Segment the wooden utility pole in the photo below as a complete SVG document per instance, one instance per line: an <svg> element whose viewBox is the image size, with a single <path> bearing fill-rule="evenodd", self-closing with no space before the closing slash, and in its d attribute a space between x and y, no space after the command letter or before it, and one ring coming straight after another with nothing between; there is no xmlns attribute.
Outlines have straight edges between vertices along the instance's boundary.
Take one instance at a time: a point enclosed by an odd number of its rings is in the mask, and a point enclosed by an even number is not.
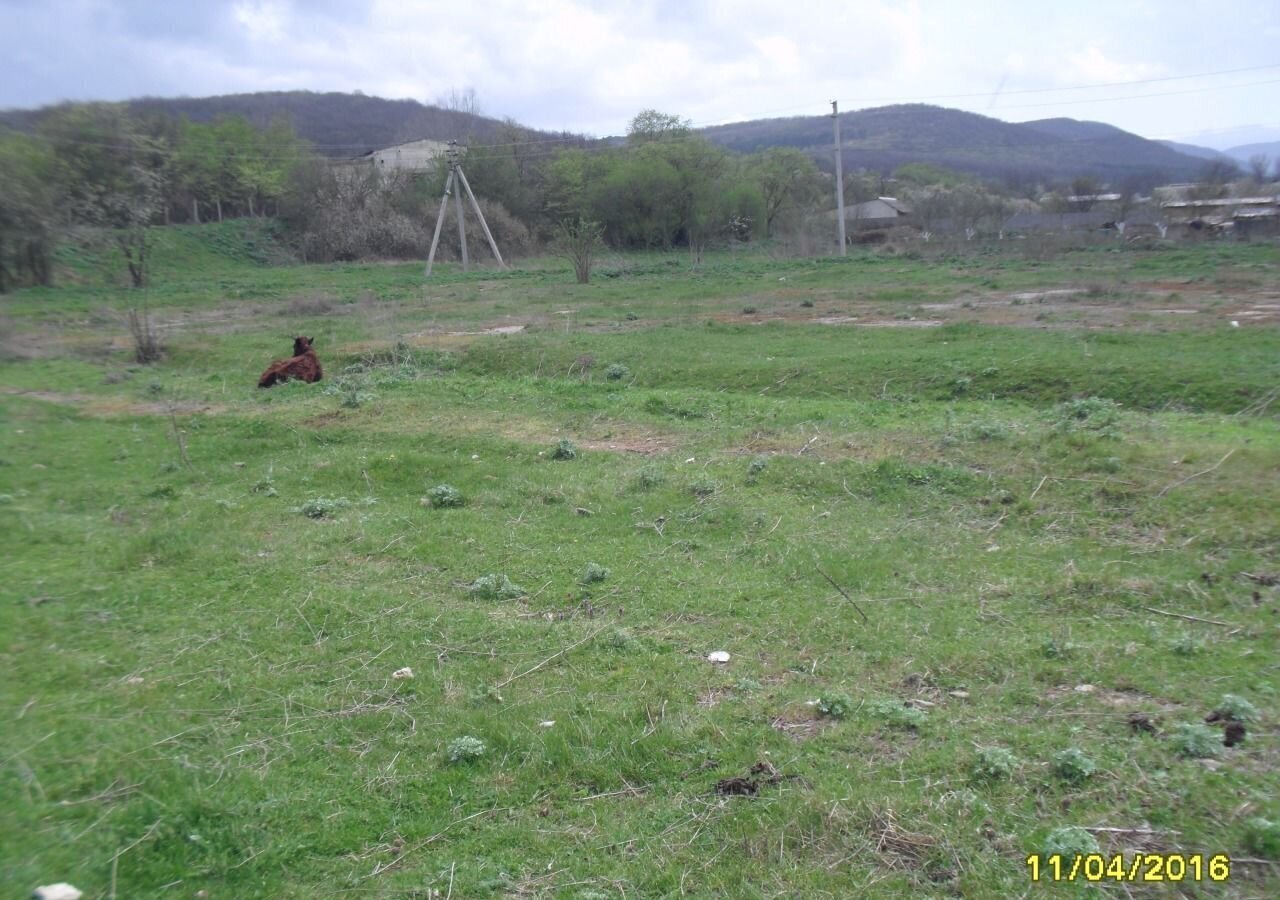
<svg viewBox="0 0 1280 900"><path fill-rule="evenodd" d="M424 277L430 277L444 219L447 212L450 193L454 196L462 262L464 271L469 270L469 259L466 238L461 194L465 190L490 247L500 267L507 268L476 199L462 170L456 141L450 141L447 153L449 168L425 270Z"/></svg>
<svg viewBox="0 0 1280 900"><path fill-rule="evenodd" d="M842 257L847 255L845 209L844 202L843 179L842 150L838 101L831 101L833 111L832 116L834 124L836 191L838 222L838 229L840 253Z"/></svg>

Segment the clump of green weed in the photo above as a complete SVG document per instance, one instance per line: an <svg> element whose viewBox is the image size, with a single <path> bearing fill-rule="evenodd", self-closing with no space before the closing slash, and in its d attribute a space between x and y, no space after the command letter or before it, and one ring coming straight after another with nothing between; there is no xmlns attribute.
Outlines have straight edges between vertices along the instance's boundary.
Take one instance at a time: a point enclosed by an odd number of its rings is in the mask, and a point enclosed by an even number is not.
<svg viewBox="0 0 1280 900"><path fill-rule="evenodd" d="M1012 434L1011 430L1006 424L996 421L974 423L965 428L964 435L968 440L990 442L1007 440Z"/></svg>
<svg viewBox="0 0 1280 900"><path fill-rule="evenodd" d="M1221 746L1221 737L1217 731L1205 725L1197 723L1181 723L1175 729L1171 739L1174 750L1181 755L1192 758L1210 758L1219 755Z"/></svg>
<svg viewBox="0 0 1280 900"><path fill-rule="evenodd" d="M340 405L345 408L358 408L365 403L375 399L375 395L366 390L369 383L367 376L361 371L351 371L352 367L348 367L348 374L339 375L324 388L322 394L339 397Z"/></svg>
<svg viewBox="0 0 1280 900"><path fill-rule="evenodd" d="M967 393L972 385L972 377L962 376L953 380L952 385L952 394L957 395Z"/></svg>
<svg viewBox="0 0 1280 900"><path fill-rule="evenodd" d="M521 587L513 583L505 573L490 573L478 578L468 586L467 590L472 596L485 600L512 600L525 596L527 592Z"/></svg>
<svg viewBox="0 0 1280 900"><path fill-rule="evenodd" d="M1184 656L1193 656L1205 650L1205 641L1189 632L1185 632L1169 640L1168 644L1171 651L1177 655Z"/></svg>
<svg viewBox="0 0 1280 900"><path fill-rule="evenodd" d="M917 729L924 724L928 717L924 710L892 700L883 699L871 702L867 706L868 714L873 718L878 720L891 727L907 729Z"/></svg>
<svg viewBox="0 0 1280 900"><path fill-rule="evenodd" d="M1121 412L1120 405L1109 399L1094 396L1060 403L1053 410L1054 426L1057 431L1066 434L1085 432L1108 438L1118 438Z"/></svg>
<svg viewBox="0 0 1280 900"><path fill-rule="evenodd" d="M1060 778L1070 782L1077 783L1083 782L1096 771L1096 764L1080 749L1073 747L1055 753L1053 757L1054 770Z"/></svg>
<svg viewBox="0 0 1280 900"><path fill-rule="evenodd" d="M758 681L748 677L742 677L733 686L735 690L743 692L752 692L762 689L762 684Z"/></svg>
<svg viewBox="0 0 1280 900"><path fill-rule="evenodd" d="M1051 637L1045 639L1041 645L1041 651L1046 658L1055 659L1064 659L1075 655L1079 649L1079 645L1069 641L1059 641Z"/></svg>
<svg viewBox="0 0 1280 900"><path fill-rule="evenodd" d="M638 646L638 641L632 632L625 628L615 628L604 638L602 643L606 648L617 651L626 651L634 649Z"/></svg>
<svg viewBox="0 0 1280 900"><path fill-rule="evenodd" d="M841 693L823 694L818 700L817 709L821 716L834 719L842 719L848 716L853 708L853 701L848 695Z"/></svg>
<svg viewBox="0 0 1280 900"><path fill-rule="evenodd" d="M1246 822L1246 829L1244 841L1247 848L1252 852L1263 858L1280 859L1280 824L1262 817L1253 817Z"/></svg>
<svg viewBox="0 0 1280 900"><path fill-rule="evenodd" d="M610 570L593 562L587 564L580 576L580 582L584 585L588 585L603 582L609 578Z"/></svg>
<svg viewBox="0 0 1280 900"><path fill-rule="evenodd" d="M447 747L447 756L450 763L471 762L480 758L485 754L487 748L482 740L473 736L462 736L451 740Z"/></svg>
<svg viewBox="0 0 1280 900"><path fill-rule="evenodd" d="M314 498L305 502L294 510L311 519L321 519L329 517L335 513L350 506L350 501L344 497L336 498Z"/></svg>
<svg viewBox="0 0 1280 900"><path fill-rule="evenodd" d="M616 381L620 381L625 379L629 376L630 372L629 368L622 364L615 363L608 366L605 373L607 380Z"/></svg>
<svg viewBox="0 0 1280 900"><path fill-rule="evenodd" d="M1046 858L1056 856L1066 859L1098 853L1100 849L1097 841L1092 834L1083 828L1075 826L1066 826L1053 829L1047 834L1042 845L1042 856Z"/></svg>
<svg viewBox="0 0 1280 900"><path fill-rule="evenodd" d="M640 318L636 313L632 312L627 312L624 317L628 321L636 321Z"/></svg>
<svg viewBox="0 0 1280 900"><path fill-rule="evenodd" d="M816 305L812 299L807 298L801 301L800 306L804 308L812 308Z"/></svg>
<svg viewBox="0 0 1280 900"><path fill-rule="evenodd" d="M1018 760L1009 750L998 747L987 747L979 749L972 765L972 773L976 779L991 781L1005 779L1012 775L1018 764Z"/></svg>
<svg viewBox="0 0 1280 900"><path fill-rule="evenodd" d="M567 461L576 459L578 452L574 443L567 439L561 439L552 453L551 458L555 460Z"/></svg>
<svg viewBox="0 0 1280 900"><path fill-rule="evenodd" d="M1233 694L1225 694L1215 710L1216 717L1220 720L1233 721L1248 724L1256 724L1261 718L1259 711L1251 702L1244 698Z"/></svg>
<svg viewBox="0 0 1280 900"><path fill-rule="evenodd" d="M261 478L251 486L251 491L265 496L272 497L278 496L278 492L276 488L271 474L268 474Z"/></svg>
<svg viewBox="0 0 1280 900"><path fill-rule="evenodd" d="M464 506L464 498L460 491L451 485L442 483L428 490L426 494L426 498L432 507L447 508Z"/></svg>
<svg viewBox="0 0 1280 900"><path fill-rule="evenodd" d="M720 486L717 482L711 479L703 478L694 481L690 486L690 491L696 496L700 498L704 498L712 496L718 492Z"/></svg>
<svg viewBox="0 0 1280 900"><path fill-rule="evenodd" d="M749 483L754 483L767 468L769 464L769 456L761 454L754 457L747 466L747 479Z"/></svg>
<svg viewBox="0 0 1280 900"><path fill-rule="evenodd" d="M638 489L643 490L651 490L661 485L665 480L665 474L658 466L646 466L639 471L635 478L635 484Z"/></svg>
<svg viewBox="0 0 1280 900"><path fill-rule="evenodd" d="M757 313L758 309L754 306L747 305L749 306L744 306L742 312L746 315L752 315Z"/></svg>

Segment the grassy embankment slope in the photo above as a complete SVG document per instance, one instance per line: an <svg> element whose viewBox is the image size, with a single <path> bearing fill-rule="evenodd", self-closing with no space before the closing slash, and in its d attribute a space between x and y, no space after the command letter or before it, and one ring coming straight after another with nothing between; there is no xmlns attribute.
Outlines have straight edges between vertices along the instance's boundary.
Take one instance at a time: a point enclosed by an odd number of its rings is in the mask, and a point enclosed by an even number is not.
<svg viewBox="0 0 1280 900"><path fill-rule="evenodd" d="M1280 254L1266 246L1067 253L1047 262L996 253L928 261L865 256L835 262L722 257L691 275L680 257L618 258L588 287L549 262L500 273L444 271L424 289L418 265L265 267L265 239L234 224L161 233L151 302L170 354L150 369L130 365L115 311L128 299L87 255L74 261L66 286L4 299L14 358L1 364L0 649L5 665L0 880L19 889L67 879L94 895L308 897L331 894L495 896L890 896L913 892L1005 897L1028 888L1024 858L1062 825L1135 830L1093 832L1104 851L1160 850L1276 858L1277 784L1276 587L1257 582L1277 573L1280 441L1271 395L1280 380L1276 326L1224 321L1278 286ZM327 381L258 392L253 379L294 333L316 334ZM1249 700L1262 715L1238 747L1200 746L1182 726L1200 722L1229 693ZM1226 894L1259 897L1277 888L1275 866L1236 862ZM518 599L481 599L467 585L498 572L525 590ZM1063 777L1054 754L1076 747L1096 766L1082 781ZM451 765L446 747L462 735L485 742L481 759ZM465 505L431 509L420 498L440 483L455 486ZM756 782L756 795L720 796L714 787L732 777ZM978 773L987 748L1009 750L1008 770ZM575 460L552 459L561 438L577 445ZM606 580L582 584L589 563L609 569ZM456 334L520 324L521 334ZM733 654L725 667L704 661L717 648Z"/></svg>

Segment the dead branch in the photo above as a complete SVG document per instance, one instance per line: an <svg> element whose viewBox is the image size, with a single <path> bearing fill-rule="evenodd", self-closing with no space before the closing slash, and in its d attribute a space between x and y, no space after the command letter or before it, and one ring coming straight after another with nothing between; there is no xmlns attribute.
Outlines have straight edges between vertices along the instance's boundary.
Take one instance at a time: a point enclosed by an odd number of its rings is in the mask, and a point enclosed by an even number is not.
<svg viewBox="0 0 1280 900"><path fill-rule="evenodd" d="M1153 613L1175 618L1223 627L1236 627L1230 623L1183 614L1166 611L1150 607L1143 606L1141 609Z"/></svg>
<svg viewBox="0 0 1280 900"><path fill-rule="evenodd" d="M495 686L495 690L499 690L513 682L528 675L585 643L593 639L609 626L602 626L584 638L568 646L526 670L510 677Z"/></svg>
<svg viewBox="0 0 1280 900"><path fill-rule="evenodd" d="M828 574L819 567L816 567L818 572L850 603L863 619L865 623L869 624L869 618L861 608L840 585L835 582Z"/></svg>
<svg viewBox="0 0 1280 900"><path fill-rule="evenodd" d="M1157 498L1164 496L1168 491L1180 486L1194 479L1212 472L1219 468L1225 462L1236 452L1236 448L1233 448L1224 455L1219 461L1209 468L1168 485L1156 494Z"/></svg>

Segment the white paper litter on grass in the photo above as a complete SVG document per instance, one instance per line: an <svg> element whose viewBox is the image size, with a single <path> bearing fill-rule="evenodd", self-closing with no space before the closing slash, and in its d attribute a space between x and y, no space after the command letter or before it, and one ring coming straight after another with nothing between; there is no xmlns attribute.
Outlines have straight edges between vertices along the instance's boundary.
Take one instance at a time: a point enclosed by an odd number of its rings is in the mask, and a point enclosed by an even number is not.
<svg viewBox="0 0 1280 900"><path fill-rule="evenodd" d="M407 666L392 672L392 678L396 680L406 680L415 678L412 668Z"/></svg>
<svg viewBox="0 0 1280 900"><path fill-rule="evenodd" d="M708 653L707 660L712 663L722 664L730 661L730 655L727 651L719 650Z"/></svg>
<svg viewBox="0 0 1280 900"><path fill-rule="evenodd" d="M50 885L37 887L33 894L34 900L79 900L84 895L80 890L67 883L58 883Z"/></svg>

